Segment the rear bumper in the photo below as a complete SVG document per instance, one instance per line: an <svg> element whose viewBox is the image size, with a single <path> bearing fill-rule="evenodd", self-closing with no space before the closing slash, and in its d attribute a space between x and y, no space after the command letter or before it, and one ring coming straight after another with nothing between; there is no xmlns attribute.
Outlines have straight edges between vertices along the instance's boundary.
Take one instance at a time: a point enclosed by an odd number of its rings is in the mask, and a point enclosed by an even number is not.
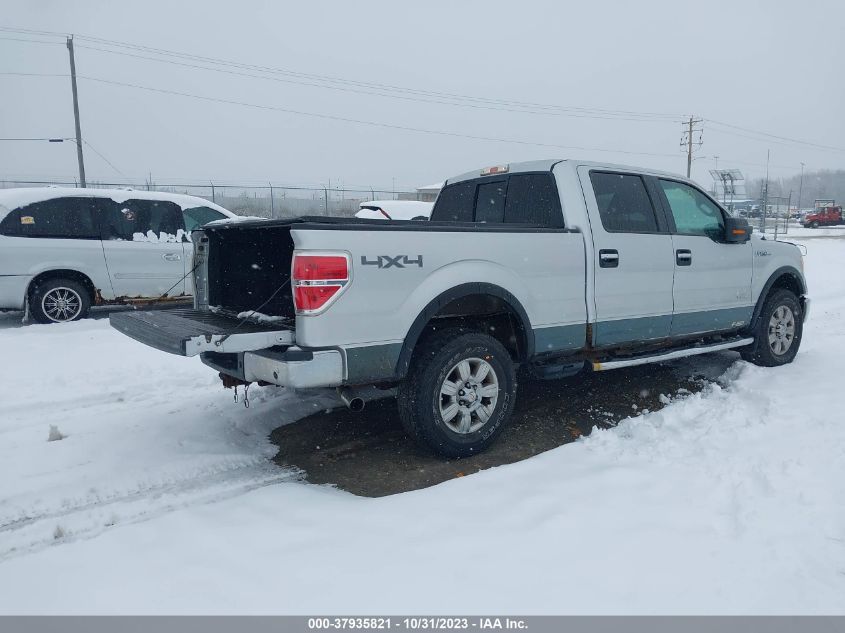
<svg viewBox="0 0 845 633"><path fill-rule="evenodd" d="M250 351L238 354L202 353L201 358L203 363L225 374L247 382L264 382L299 389L341 386L344 381L344 366L342 353L337 350L305 350L295 347L291 347L284 351L266 350Z"/></svg>

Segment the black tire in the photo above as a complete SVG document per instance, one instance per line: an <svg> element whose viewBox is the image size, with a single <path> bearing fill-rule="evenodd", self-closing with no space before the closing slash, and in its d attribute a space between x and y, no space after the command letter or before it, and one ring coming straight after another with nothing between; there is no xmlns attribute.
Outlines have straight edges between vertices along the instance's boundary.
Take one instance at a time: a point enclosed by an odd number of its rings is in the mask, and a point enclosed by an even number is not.
<svg viewBox="0 0 845 633"><path fill-rule="evenodd" d="M777 289L767 297L759 316L753 335L755 339L754 344L741 350L741 355L744 360L761 366L772 367L784 365L792 362L799 349L803 332L803 311L798 297L791 291L784 289ZM781 353L776 352L769 340L771 326L775 312L784 307L790 311L793 325L793 333L787 349ZM786 340L787 328L782 333L781 341ZM773 336L778 337L776 328ZM779 346L776 341L775 347Z"/></svg>
<svg viewBox="0 0 845 633"><path fill-rule="evenodd" d="M432 334L420 342L415 350L408 374L398 389L397 399L403 427L408 435L440 456L451 458L469 456L480 452L489 446L503 429L510 418L516 397L517 385L514 363L509 353L499 341L490 336L457 328L452 328ZM472 378L481 373L480 367L486 363L491 368L485 380L496 382L496 401L484 404L483 389L492 389L491 385L476 384L463 396L448 396L441 393L451 375L457 377L458 365L467 360L471 369L475 363ZM464 403L455 417L446 421L441 409L452 401L456 407L459 400ZM465 414L473 405L479 408L468 414L475 421L468 431L459 432L453 427L460 426ZM475 400L467 404L465 399L471 397ZM460 387L463 395L463 385L450 381Z"/></svg>
<svg viewBox="0 0 845 633"><path fill-rule="evenodd" d="M814 229L819 228L820 224L818 221L812 221L809 226Z"/></svg>
<svg viewBox="0 0 845 633"><path fill-rule="evenodd" d="M86 317L91 307L92 299L90 292L84 285L72 279L56 277L41 280L31 289L29 300L29 310L32 317L36 322L47 324L51 323L75 321ZM63 310L51 309L50 299L63 296L67 297L67 308Z"/></svg>

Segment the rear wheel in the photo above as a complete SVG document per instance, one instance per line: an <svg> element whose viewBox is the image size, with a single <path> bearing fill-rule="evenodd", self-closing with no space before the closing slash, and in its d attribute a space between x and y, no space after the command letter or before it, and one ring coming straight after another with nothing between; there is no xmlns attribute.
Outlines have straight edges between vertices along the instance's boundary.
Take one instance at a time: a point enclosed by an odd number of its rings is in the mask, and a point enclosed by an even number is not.
<svg viewBox="0 0 845 633"><path fill-rule="evenodd" d="M42 323L57 323L77 320L83 318L87 315L91 305L91 297L89 291L80 283L71 279L55 277L39 281L31 291L29 303L30 313L35 321Z"/></svg>
<svg viewBox="0 0 845 633"><path fill-rule="evenodd" d="M803 313L797 296L789 290L779 289L769 295L760 313L754 333L755 343L741 352L742 357L748 361L761 366L779 366L792 362L800 346L803 330Z"/></svg>
<svg viewBox="0 0 845 633"><path fill-rule="evenodd" d="M397 398L403 426L412 438L444 457L464 457L480 452L492 443L510 418L517 389L514 364L507 350L496 339L484 334L451 329L430 336L420 344L414 355L409 373L399 388Z"/></svg>
<svg viewBox="0 0 845 633"><path fill-rule="evenodd" d="M819 228L820 224L818 221L814 221L809 224L810 228Z"/></svg>

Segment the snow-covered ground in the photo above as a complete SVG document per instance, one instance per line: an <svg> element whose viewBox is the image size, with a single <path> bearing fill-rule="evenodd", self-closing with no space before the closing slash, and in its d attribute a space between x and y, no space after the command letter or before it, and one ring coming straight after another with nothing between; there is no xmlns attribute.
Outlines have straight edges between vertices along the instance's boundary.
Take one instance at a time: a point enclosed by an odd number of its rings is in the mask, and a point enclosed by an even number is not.
<svg viewBox="0 0 845 633"><path fill-rule="evenodd" d="M279 389L254 389L249 410L233 405L231 392L220 391L215 374L197 362L152 351L110 330L105 321L0 329L4 397L0 405L0 613L845 613L845 415L840 411L845 351L845 239L807 240L807 272L813 304L801 352L792 366L766 370L737 361L719 382L701 393L677 398L667 407L528 460L454 480L429 489L378 499L359 498L329 487L306 484L267 463L273 451L265 436L273 427L335 401L326 393L304 400ZM50 424L68 437L48 443Z"/></svg>

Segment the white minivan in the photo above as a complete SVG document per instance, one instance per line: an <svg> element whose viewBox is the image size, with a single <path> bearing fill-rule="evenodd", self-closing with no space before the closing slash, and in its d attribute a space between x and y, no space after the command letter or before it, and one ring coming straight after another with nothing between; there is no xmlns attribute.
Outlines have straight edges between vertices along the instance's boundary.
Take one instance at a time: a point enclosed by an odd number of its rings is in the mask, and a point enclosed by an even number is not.
<svg viewBox="0 0 845 633"><path fill-rule="evenodd" d="M50 187L0 190L0 309L20 310L28 307L33 320L44 323L71 321L85 317L91 305L128 303L135 299L188 296L193 294L190 272L193 252L189 234L193 229L212 221L239 217L229 211L207 200L186 195L145 191Z"/></svg>

